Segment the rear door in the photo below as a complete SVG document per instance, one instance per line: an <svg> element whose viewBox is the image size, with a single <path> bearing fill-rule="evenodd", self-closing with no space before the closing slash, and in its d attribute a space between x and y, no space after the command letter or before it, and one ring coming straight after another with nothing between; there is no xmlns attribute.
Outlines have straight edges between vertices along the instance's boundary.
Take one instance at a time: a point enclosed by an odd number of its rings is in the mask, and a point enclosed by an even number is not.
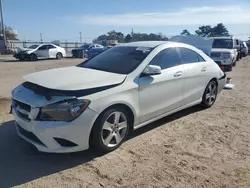
<svg viewBox="0 0 250 188"><path fill-rule="evenodd" d="M181 56L182 62L182 66L183 64L185 74L184 75L184 85L183 100L183 104L181 105L187 105L191 103L196 102L202 98L200 97L202 97L207 84L209 82L210 76L209 78L210 67L209 63L204 60L198 53L192 50L187 48L179 47L178 50Z"/></svg>
<svg viewBox="0 0 250 188"><path fill-rule="evenodd" d="M48 46L49 50L48 54L49 52L49 58L56 58L57 50L57 48L56 47L52 45L48 45L49 47Z"/></svg>

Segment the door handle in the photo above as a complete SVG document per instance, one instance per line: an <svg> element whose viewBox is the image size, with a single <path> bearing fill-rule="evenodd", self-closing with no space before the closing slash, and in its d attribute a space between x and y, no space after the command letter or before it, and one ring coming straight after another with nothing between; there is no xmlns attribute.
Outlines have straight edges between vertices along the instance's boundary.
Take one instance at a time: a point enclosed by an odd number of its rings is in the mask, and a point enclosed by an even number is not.
<svg viewBox="0 0 250 188"><path fill-rule="evenodd" d="M179 71L175 73L174 76L174 77L178 77L182 75L182 71Z"/></svg>
<svg viewBox="0 0 250 188"><path fill-rule="evenodd" d="M200 70L203 72L205 72L207 69L207 67L204 67Z"/></svg>

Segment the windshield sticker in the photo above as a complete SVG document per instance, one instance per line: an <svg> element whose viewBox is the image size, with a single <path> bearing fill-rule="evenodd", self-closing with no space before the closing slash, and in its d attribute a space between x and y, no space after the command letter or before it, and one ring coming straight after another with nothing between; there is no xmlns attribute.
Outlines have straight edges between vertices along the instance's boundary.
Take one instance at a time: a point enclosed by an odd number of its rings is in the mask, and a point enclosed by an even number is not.
<svg viewBox="0 0 250 188"><path fill-rule="evenodd" d="M142 51L144 53L152 51L151 50L151 48L145 47L139 47L134 50L138 51Z"/></svg>

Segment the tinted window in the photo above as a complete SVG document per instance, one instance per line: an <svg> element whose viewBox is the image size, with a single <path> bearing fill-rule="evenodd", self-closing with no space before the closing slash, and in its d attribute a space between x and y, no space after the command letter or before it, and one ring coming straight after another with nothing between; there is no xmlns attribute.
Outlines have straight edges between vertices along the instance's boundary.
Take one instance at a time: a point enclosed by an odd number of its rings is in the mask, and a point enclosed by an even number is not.
<svg viewBox="0 0 250 188"><path fill-rule="evenodd" d="M161 67L161 69L166 69L177 65L180 64L181 61L178 53L177 52L176 48L169 48L165 49L160 52L154 57L150 63L152 65L156 65Z"/></svg>
<svg viewBox="0 0 250 188"><path fill-rule="evenodd" d="M183 65L184 64L193 63L200 62L204 62L204 59L197 53L192 50L185 48L179 48L179 51L181 55Z"/></svg>
<svg viewBox="0 0 250 188"><path fill-rule="evenodd" d="M105 51L94 57L90 59L86 62L84 62L77 66L81 67L100 70L108 72L111 72L121 74L128 74L131 72L140 65L140 64L147 56L152 50L152 48L146 48L127 46L117 46Z"/></svg>
<svg viewBox="0 0 250 188"><path fill-rule="evenodd" d="M214 39L214 41L212 47L213 48L223 48L232 49L233 47L233 40L231 39Z"/></svg>
<svg viewBox="0 0 250 188"><path fill-rule="evenodd" d="M44 45L42 46L37 50L47 50L48 49L48 45Z"/></svg>
<svg viewBox="0 0 250 188"><path fill-rule="evenodd" d="M49 45L49 49L57 48L55 46L51 45Z"/></svg>
<svg viewBox="0 0 250 188"><path fill-rule="evenodd" d="M40 45L32 45L27 48L31 49L35 49Z"/></svg>

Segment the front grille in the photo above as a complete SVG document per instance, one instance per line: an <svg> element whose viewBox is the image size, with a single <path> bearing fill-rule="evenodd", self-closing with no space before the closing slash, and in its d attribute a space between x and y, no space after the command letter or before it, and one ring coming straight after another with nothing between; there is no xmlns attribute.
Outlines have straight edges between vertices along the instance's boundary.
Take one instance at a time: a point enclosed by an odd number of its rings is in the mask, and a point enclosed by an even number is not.
<svg viewBox="0 0 250 188"><path fill-rule="evenodd" d="M219 52L212 52L211 55L211 57L219 58L221 55L221 53Z"/></svg>
<svg viewBox="0 0 250 188"><path fill-rule="evenodd" d="M27 121L30 121L29 114L31 110L31 106L21 102L13 99L12 102L12 106L15 110L15 111L19 117Z"/></svg>
<svg viewBox="0 0 250 188"><path fill-rule="evenodd" d="M17 124L18 128L18 129L20 133L21 134L25 137L41 145L46 146L43 142L39 140L39 138L35 136L32 132L27 131L20 126L18 125Z"/></svg>

